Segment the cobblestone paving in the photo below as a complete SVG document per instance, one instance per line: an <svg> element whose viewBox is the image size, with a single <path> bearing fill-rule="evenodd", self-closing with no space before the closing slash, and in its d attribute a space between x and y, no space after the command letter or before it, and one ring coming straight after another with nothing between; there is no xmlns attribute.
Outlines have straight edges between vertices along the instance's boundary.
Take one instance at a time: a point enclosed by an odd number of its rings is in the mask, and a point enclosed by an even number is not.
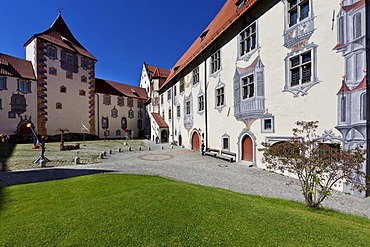
<svg viewBox="0 0 370 247"><path fill-rule="evenodd" d="M115 152L106 156L101 163L97 164L71 166L63 168L56 168L51 171L42 174L43 169L39 169L39 176L36 172L31 176L23 174L31 171L5 172L0 173L0 186L4 186L14 184L27 182L27 178L36 177L29 182L49 180L56 176L57 179L62 178L64 173L69 177L104 172L115 172L129 174L156 175L190 183L203 185L221 188L245 194L251 194L303 202L298 181L292 178L284 176L253 167L249 167L242 163L232 163L207 156L203 156L190 150L184 149L177 147L171 149L170 145L164 145L164 150L161 149L162 145L147 142L147 145L151 146L152 150ZM323 203L324 207L329 208L347 213L360 215L370 218L370 198L361 198L337 192L334 192L332 196Z"/></svg>

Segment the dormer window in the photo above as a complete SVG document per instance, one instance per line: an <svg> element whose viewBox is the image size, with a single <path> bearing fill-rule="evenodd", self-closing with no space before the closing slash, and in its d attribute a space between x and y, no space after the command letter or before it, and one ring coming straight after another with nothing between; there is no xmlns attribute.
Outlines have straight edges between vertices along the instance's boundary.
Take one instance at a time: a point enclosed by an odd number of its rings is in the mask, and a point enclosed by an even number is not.
<svg viewBox="0 0 370 247"><path fill-rule="evenodd" d="M205 31L199 36L201 40L202 42L206 36L208 32L208 30Z"/></svg>
<svg viewBox="0 0 370 247"><path fill-rule="evenodd" d="M245 1L246 0L238 0L235 2L235 6L236 5L238 9L240 8L244 5Z"/></svg>

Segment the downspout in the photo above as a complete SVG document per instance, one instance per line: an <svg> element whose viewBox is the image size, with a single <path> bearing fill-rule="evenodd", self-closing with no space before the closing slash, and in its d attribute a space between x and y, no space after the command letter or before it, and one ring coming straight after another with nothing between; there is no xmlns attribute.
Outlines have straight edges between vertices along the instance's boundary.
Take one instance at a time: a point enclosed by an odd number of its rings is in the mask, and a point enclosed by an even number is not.
<svg viewBox="0 0 370 247"><path fill-rule="evenodd" d="M98 140L100 137L100 116L99 101L99 96L96 92L95 94L97 97L97 128Z"/></svg>
<svg viewBox="0 0 370 247"><path fill-rule="evenodd" d="M367 125L366 134L367 138L366 139L366 148L369 149L370 147L370 95L369 91L370 75L369 69L370 63L370 17L369 13L370 9L370 5L369 1L365 1L365 16L366 44L366 48L365 52L366 60L366 64L365 68L367 68L366 79L366 86L367 84L366 91L366 127ZM366 166L365 173L366 171L366 176L370 176L370 152L367 152L366 157ZM365 194L366 196L370 196L370 189L368 189Z"/></svg>
<svg viewBox="0 0 370 247"><path fill-rule="evenodd" d="M204 97L204 101L205 119L205 147L207 150L208 146L208 113L207 92L208 85L207 84L207 65L206 61L207 61L205 57L204 57L202 53L201 56L203 58L204 64L204 86L205 90Z"/></svg>
<svg viewBox="0 0 370 247"><path fill-rule="evenodd" d="M172 143L174 143L174 90L172 89L174 89L172 86L171 91L171 96L172 94L171 101L171 117L172 133Z"/></svg>

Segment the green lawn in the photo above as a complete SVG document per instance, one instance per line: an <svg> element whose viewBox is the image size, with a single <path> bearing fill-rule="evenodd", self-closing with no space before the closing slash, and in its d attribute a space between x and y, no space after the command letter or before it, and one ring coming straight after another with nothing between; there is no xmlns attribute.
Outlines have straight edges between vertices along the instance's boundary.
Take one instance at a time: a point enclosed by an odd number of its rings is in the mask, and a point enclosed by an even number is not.
<svg viewBox="0 0 370 247"><path fill-rule="evenodd" d="M158 177L133 175L101 174L54 181L0 188L0 246L370 246L370 220L326 210L313 211L308 209L302 204L275 199L244 195L219 189L178 182Z"/></svg>
<svg viewBox="0 0 370 247"><path fill-rule="evenodd" d="M119 147L123 151L127 151L128 147L130 147L135 150L140 146L144 148L144 144L142 140L121 140L110 140L105 142L102 140L79 142L65 142L66 145L70 145L80 143L80 150L60 151L60 142L47 142L45 156L51 161L47 163L47 166L55 167L62 166L74 165L74 158L78 155L80 158L82 164L91 164L100 162L99 155L102 152L111 150L116 153ZM39 164L34 162L41 154L41 148L37 149L32 149L33 143L29 143L27 144L11 144L4 158L3 155L3 150L0 148L0 162L4 164L4 170L16 170L31 169L39 167ZM127 146L123 144L127 142Z"/></svg>

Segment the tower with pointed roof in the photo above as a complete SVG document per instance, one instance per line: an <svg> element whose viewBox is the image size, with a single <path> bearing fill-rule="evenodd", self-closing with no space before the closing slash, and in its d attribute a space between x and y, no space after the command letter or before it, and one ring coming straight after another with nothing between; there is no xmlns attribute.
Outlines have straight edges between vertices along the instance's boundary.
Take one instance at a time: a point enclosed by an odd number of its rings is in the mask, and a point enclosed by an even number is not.
<svg viewBox="0 0 370 247"><path fill-rule="evenodd" d="M56 130L60 128L67 128L70 132L79 133L88 129L90 134L95 134L95 66L96 58L84 48L74 36L62 17L60 12L56 19L48 29L40 33L34 34L24 45L26 52L26 59L31 61L36 75L37 83L37 130L39 134L46 135L54 135Z"/></svg>

